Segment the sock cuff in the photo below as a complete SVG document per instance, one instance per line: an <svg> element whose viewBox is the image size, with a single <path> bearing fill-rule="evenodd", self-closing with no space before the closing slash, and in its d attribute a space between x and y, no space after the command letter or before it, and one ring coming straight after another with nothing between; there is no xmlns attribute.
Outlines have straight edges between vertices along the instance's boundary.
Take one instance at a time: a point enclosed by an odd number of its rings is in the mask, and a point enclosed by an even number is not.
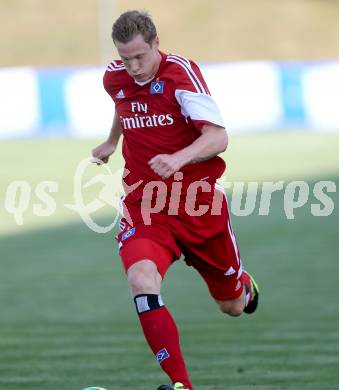
<svg viewBox="0 0 339 390"><path fill-rule="evenodd" d="M161 295L153 294L139 294L134 297L134 300L137 312L139 315L145 312L146 312L157 309L164 306L163 299L162 301Z"/></svg>

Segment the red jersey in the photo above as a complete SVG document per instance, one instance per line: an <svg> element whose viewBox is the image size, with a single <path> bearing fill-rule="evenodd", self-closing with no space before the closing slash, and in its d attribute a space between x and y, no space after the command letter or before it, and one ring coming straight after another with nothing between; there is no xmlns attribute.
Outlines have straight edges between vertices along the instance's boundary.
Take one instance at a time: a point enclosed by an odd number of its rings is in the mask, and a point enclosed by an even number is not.
<svg viewBox="0 0 339 390"><path fill-rule="evenodd" d="M224 127L219 110L210 93L199 68L195 63L177 55L161 53L162 59L157 73L152 80L146 83L137 82L128 74L122 61L114 61L108 65L103 80L105 89L114 101L117 114L120 120L123 137L122 151L128 173L124 180L126 184L131 185L141 180L144 185L151 181L162 181L170 186L174 178L163 179L148 166L148 161L158 154L172 154L190 145L201 135L200 131L204 124L212 124ZM225 167L224 161L218 156L205 161L184 166L180 170L183 174L183 189L187 188L189 183L203 179L212 183L223 174ZM127 199L137 201L141 199L143 185L129 194Z"/></svg>

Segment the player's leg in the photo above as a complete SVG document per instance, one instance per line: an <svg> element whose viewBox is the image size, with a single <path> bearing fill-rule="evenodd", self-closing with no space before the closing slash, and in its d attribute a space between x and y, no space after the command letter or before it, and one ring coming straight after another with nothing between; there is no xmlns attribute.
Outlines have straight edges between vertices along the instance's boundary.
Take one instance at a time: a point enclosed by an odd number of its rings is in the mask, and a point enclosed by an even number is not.
<svg viewBox="0 0 339 390"><path fill-rule="evenodd" d="M257 285L255 281L251 275L244 270L241 275L240 279L243 284L242 293L238 298L233 299L221 300L215 299L220 308L221 311L232 316L239 316L244 312L248 314L253 313L256 309L258 305L259 295L259 290Z"/></svg>
<svg viewBox="0 0 339 390"><path fill-rule="evenodd" d="M183 230L185 247L183 250L186 256L186 261L198 271L206 283L213 298L214 298L222 312L234 316L240 316L243 312L250 313L255 311L258 303L259 291L252 277L243 269L237 242L231 223L228 208L226 196L215 187L215 194L222 197L222 206L219 213L201 216L196 229L191 227L190 230ZM204 240L200 243L193 237L191 232L195 232L198 231L200 237ZM194 219L190 219L194 223ZM194 241L194 245L190 244Z"/></svg>
<svg viewBox="0 0 339 390"><path fill-rule="evenodd" d="M148 238L140 238L142 228L137 227L138 233L137 237L133 236L129 236L127 244L124 240L120 252L122 261L127 273L128 280L132 293L142 329L145 337L158 362L169 377L173 383L180 382L185 386L182 389L192 390L193 388L188 375L180 346L180 342L178 330L174 320L165 306L160 294L162 281L167 270L173 261L173 252L169 249ZM120 239L124 236L124 232L120 237Z"/></svg>
<svg viewBox="0 0 339 390"><path fill-rule="evenodd" d="M221 300L215 299L215 300L219 307L222 312L231 316L239 316L243 313L245 306L245 290L244 288L241 294L238 298L225 300Z"/></svg>
<svg viewBox="0 0 339 390"><path fill-rule="evenodd" d="M159 295L161 288L162 278L159 272L158 272L156 264L151 260L146 259L142 259L133 264L128 268L127 273L127 277L132 293L133 297L144 294L148 294Z"/></svg>
<svg viewBox="0 0 339 390"><path fill-rule="evenodd" d="M219 286L219 290L214 297L222 312L234 316L238 316L245 312L249 314L254 312L257 308L259 296L259 290L252 276L243 269L240 253L236 237L231 222L226 195L223 190L223 203L219 220L223 223L224 228L220 239L223 245L215 245L215 254L220 260L220 265L224 265L225 272L224 275L229 276L227 287ZM216 285L220 284L220 277L217 273ZM224 294L225 299L217 299ZM220 191L216 186L215 192ZM214 283L212 278L209 283Z"/></svg>
<svg viewBox="0 0 339 390"><path fill-rule="evenodd" d="M198 271L206 283L211 295L214 299L222 312L231 316L239 316L244 312L249 314L254 312L257 308L259 296L259 290L253 278L245 271L241 267L237 268L237 261L233 262L233 265L228 265L228 270L218 268L212 265L208 264L201 265L201 262L194 261L191 257L190 262ZM226 274L230 272L230 268L232 272L231 276Z"/></svg>

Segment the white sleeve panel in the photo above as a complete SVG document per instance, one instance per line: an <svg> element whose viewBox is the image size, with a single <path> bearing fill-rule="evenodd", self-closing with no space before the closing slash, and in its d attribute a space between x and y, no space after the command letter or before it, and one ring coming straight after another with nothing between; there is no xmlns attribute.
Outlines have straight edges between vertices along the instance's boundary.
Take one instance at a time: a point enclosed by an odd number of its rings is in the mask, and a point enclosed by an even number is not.
<svg viewBox="0 0 339 390"><path fill-rule="evenodd" d="M225 126L218 107L213 98L209 95L201 93L192 92L185 90L181 90L179 89L175 91L175 96L177 101L181 107L181 112L186 118L189 117L193 120L207 121L220 126L225 128Z"/></svg>

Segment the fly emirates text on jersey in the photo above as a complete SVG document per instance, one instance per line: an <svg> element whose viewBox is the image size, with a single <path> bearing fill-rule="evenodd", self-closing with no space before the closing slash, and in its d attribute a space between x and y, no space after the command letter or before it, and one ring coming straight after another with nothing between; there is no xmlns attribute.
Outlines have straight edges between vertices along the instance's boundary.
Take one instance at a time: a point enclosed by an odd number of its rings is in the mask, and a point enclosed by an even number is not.
<svg viewBox="0 0 339 390"><path fill-rule="evenodd" d="M157 114L149 115L148 108L148 104L146 103L135 102L131 102L131 112L135 114L132 116L120 116L120 120L124 130L133 128L148 128L160 126L168 126L173 124L174 120L172 114L166 113L158 115Z"/></svg>

